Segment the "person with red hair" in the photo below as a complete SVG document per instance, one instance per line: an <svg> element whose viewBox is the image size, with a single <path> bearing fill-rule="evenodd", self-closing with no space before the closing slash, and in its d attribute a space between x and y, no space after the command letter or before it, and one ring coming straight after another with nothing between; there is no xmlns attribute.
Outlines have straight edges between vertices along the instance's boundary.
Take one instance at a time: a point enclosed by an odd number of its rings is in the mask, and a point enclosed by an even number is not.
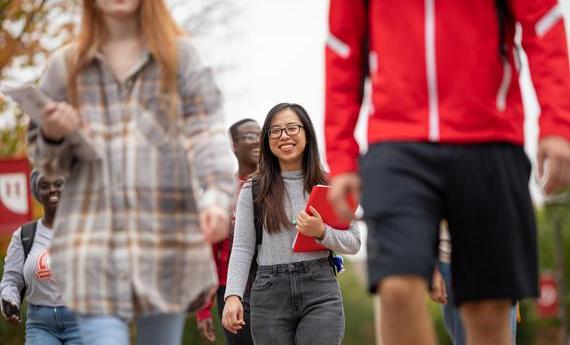
<svg viewBox="0 0 570 345"><path fill-rule="evenodd" d="M193 45L174 21L163 0L84 0L81 28L76 40L51 56L39 88L53 100L45 107L41 127L30 130L30 155L40 170L47 172L66 172L69 176L67 190L63 193L59 212L55 222L55 233L50 251L56 280L66 306L78 313L82 342L88 345L129 344L129 323L136 320L138 344L180 344L186 313L195 311L205 304L218 285L210 244L227 237L236 181L233 175L230 146L225 133L221 96L210 69L204 66ZM87 136L95 154L81 150L73 139L79 129Z"/></svg>

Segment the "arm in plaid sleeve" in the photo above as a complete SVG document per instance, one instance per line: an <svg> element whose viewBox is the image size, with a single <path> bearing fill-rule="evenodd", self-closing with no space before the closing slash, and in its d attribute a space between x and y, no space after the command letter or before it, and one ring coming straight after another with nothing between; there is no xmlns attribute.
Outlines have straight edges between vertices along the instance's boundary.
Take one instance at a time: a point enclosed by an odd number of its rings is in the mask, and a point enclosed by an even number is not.
<svg viewBox="0 0 570 345"><path fill-rule="evenodd" d="M212 70L203 65L195 49L188 39L182 39L180 43L181 82L181 94L182 100L184 137L194 181L203 192L198 203L201 210L213 205L219 206L231 213L231 206L235 191L236 180L232 171L233 167L229 141L224 127L224 123L221 93L214 80Z"/></svg>
<svg viewBox="0 0 570 345"><path fill-rule="evenodd" d="M40 133L40 128L35 124L31 122L28 129L28 153L31 160L37 168L47 174L53 174L66 175L70 170L73 160L73 155L69 141L65 139L59 143L48 142ZM55 52L48 61L46 69L39 83L39 87L42 92L54 101L67 101L67 71L65 63L66 54L69 48L65 47Z"/></svg>

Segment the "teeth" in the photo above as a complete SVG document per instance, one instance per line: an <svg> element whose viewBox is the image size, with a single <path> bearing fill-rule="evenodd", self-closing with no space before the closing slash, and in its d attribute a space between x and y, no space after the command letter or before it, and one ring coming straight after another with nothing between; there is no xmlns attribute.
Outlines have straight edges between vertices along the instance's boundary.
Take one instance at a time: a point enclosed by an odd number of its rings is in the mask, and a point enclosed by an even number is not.
<svg viewBox="0 0 570 345"><path fill-rule="evenodd" d="M57 202L59 199L59 197L57 196L51 196L49 199L50 202Z"/></svg>

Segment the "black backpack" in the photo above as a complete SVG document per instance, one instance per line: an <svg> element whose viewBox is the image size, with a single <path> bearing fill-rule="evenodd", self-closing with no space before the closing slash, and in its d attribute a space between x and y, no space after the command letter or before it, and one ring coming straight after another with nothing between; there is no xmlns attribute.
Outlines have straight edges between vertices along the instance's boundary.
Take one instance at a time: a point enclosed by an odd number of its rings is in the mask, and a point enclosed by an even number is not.
<svg viewBox="0 0 570 345"><path fill-rule="evenodd" d="M31 222L22 225L21 230L20 237L22 245L24 252L24 265L33 245L37 227L38 220ZM20 293L20 301L22 302L25 296L26 292L26 287L25 284Z"/></svg>

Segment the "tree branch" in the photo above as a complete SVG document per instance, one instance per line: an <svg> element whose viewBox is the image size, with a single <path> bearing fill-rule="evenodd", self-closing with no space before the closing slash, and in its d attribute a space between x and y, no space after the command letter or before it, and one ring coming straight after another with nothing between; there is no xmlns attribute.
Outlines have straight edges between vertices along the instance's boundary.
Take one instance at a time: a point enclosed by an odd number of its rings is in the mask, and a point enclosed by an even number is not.
<svg viewBox="0 0 570 345"><path fill-rule="evenodd" d="M31 11L26 20L21 32L20 33L17 38L17 41L20 41L25 33L27 32L31 23L32 23L35 16L38 13L42 10L47 1L48 0L42 0L37 8Z"/></svg>

